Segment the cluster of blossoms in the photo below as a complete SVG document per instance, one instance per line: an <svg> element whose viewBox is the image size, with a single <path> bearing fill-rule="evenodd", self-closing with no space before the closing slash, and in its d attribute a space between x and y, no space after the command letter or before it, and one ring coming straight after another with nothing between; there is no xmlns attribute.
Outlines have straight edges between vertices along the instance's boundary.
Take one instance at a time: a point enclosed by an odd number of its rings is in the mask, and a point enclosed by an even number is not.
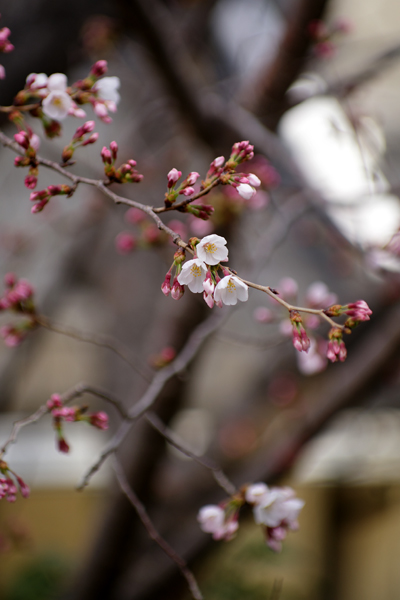
<svg viewBox="0 0 400 600"><path fill-rule="evenodd" d="M253 507L253 513L256 524L262 525L267 545L274 551L279 553L282 548L282 542L286 537L288 530L298 530L298 516L305 503L295 496L295 492L290 487L275 487L269 488L265 483L257 483L244 488L236 495L219 505L208 505L201 508L198 515L198 519L201 529L207 533L211 533L215 540L231 540L239 527L239 513L242 506L247 503Z"/></svg>
<svg viewBox="0 0 400 600"><path fill-rule="evenodd" d="M319 311L329 317L339 317L344 314L349 317L342 326L332 327L328 335L328 342L316 335L308 336L304 325L311 330L317 329L321 321L320 315L307 313L302 318L297 310L290 310L289 319L280 321L280 330L283 335L291 336L295 348L302 354L298 359L300 371L307 375L319 372L327 367L327 358L333 362L339 361L343 362L346 358L347 352L343 338L343 334L349 334L353 328L363 321L368 321L372 312L365 301L361 300L345 305L335 304L337 296L329 290L325 283L318 281L310 285L306 293L305 307L310 309ZM281 299L292 302L297 300L298 286L297 282L291 278L283 278L277 287L279 291L273 290ZM257 321L267 323L279 320L279 316L265 307L259 307L254 314ZM278 300L272 299L272 303L278 304Z"/></svg>
<svg viewBox="0 0 400 600"><path fill-rule="evenodd" d="M254 156L254 147L247 141L242 141L234 144L229 159L225 162L225 157L221 156L214 159L211 163L205 178L201 183L199 192L202 196L204 191L210 189L210 190L218 184L229 185L236 189L242 198L248 200L252 198L256 192L256 188L260 186L261 182L259 178L253 173L236 173L235 171L238 165L253 158ZM172 206L180 194L187 197L189 201L179 206L180 212L188 212L202 219L207 220L213 212L213 207L201 204L197 205L192 204L190 199L195 193L194 185L199 177L199 173L195 172L191 172L181 184L177 186L177 183L182 176L182 172L173 167L168 174L167 178L168 180L164 203L167 208Z"/></svg>
<svg viewBox="0 0 400 600"><path fill-rule="evenodd" d="M195 258L182 264L185 258L184 252L180 250L174 255L174 262L167 274L161 288L165 295L170 295L175 299L181 298L184 292L184 285L188 285L189 290L195 293L203 293L203 298L211 309L215 304L219 307L225 305L234 305L239 301L248 301L248 286L237 277L230 273L228 269L221 267L220 262L228 260L228 251L225 238L212 233L201 240L192 237L189 241L195 252ZM176 274L171 287L172 270L175 266ZM220 267L225 277L220 277L218 273Z"/></svg>
<svg viewBox="0 0 400 600"><path fill-rule="evenodd" d="M13 44L9 40L8 38L11 32L8 27L3 27L5 28L0 29L0 52L7 53L11 52L14 48ZM5 79L5 71L4 67L0 64L0 79Z"/></svg>
<svg viewBox="0 0 400 600"><path fill-rule="evenodd" d="M18 280L14 274L8 272L4 279L6 289L3 295L0 299L0 312L8 310L19 314L28 316L29 318L22 321L15 325L5 325L0 328L0 335L4 338L6 346L13 347L19 345L30 331L36 327L35 314L35 307L33 297L34 291L30 283L23 279Z"/></svg>
<svg viewBox="0 0 400 600"><path fill-rule="evenodd" d="M112 119L107 112L115 112L120 98L118 91L120 84L119 77L102 77L107 71L107 61L101 60L95 63L91 69L89 74L85 79L75 82L72 86L68 86L68 81L66 75L62 73L54 73L48 77L45 73L31 73L26 79L25 87L15 97L14 104L18 113L18 107L32 104L31 115L41 119L46 133L50 138L60 133L59 121L63 120L68 116L83 118L87 115L80 106L89 103L93 106L94 113L105 123L110 123ZM11 114L10 118L14 121L19 114Z"/></svg>
<svg viewBox="0 0 400 600"><path fill-rule="evenodd" d="M52 394L50 399L47 402L47 406L53 418L53 425L57 435L57 445L60 452L69 453L70 447L66 441L63 432L63 421L68 422L72 422L83 421L99 429L104 430L108 430L108 415L104 412L100 411L95 413L87 414L87 407L70 407L64 406L60 394Z"/></svg>
<svg viewBox="0 0 400 600"><path fill-rule="evenodd" d="M28 485L24 482L22 478L18 476L15 472L11 470L6 462L0 459L0 499L6 497L7 501L11 502L15 502L16 498L17 490L17 484L21 494L25 499L29 496L30 492Z"/></svg>
<svg viewBox="0 0 400 600"><path fill-rule="evenodd" d="M24 115L28 112L33 117L40 119L47 137L52 138L61 134L60 122L68 116L86 118L86 113L80 106L89 103L93 106L94 114L104 122L111 122L108 112L115 112L120 98L118 91L120 83L118 77L102 77L107 71L107 62L101 59L93 65L88 76L69 87L66 75L62 73L54 73L48 77L45 73L32 73L27 77L25 87L15 96L13 109L8 117L16 126L18 131L13 137L25 154L14 159L15 167L30 167L24 183L28 189L33 189L37 186L38 166L36 155L41 140L26 123ZM70 143L64 147L62 155L63 164L68 166L76 149L95 143L98 138L98 133L93 131L95 125L94 121L87 121L83 126L78 127ZM129 161L116 170L111 155L116 155L116 149L110 153L110 161L104 154L104 148L101 156L106 164L105 171L110 181L139 181L143 178L135 170L136 161ZM49 186L49 188L31 195L31 200L37 202L32 209L32 213L41 212L51 196L61 194L70 194L72 190L67 186Z"/></svg>
<svg viewBox="0 0 400 600"><path fill-rule="evenodd" d="M334 41L337 36L343 34L348 34L353 29L351 24L347 19L340 18L335 21L329 26L322 21L318 19L311 21L308 28L309 33L314 43L314 53L321 58L331 58L336 53L336 46Z"/></svg>
<svg viewBox="0 0 400 600"><path fill-rule="evenodd" d="M101 157L104 164L104 173L110 182L121 183L138 183L142 181L143 175L138 173L135 168L137 164L135 160L131 159L124 163L117 169L114 167L118 152L118 146L117 142L113 141L110 144L110 149L104 146L101 152Z"/></svg>

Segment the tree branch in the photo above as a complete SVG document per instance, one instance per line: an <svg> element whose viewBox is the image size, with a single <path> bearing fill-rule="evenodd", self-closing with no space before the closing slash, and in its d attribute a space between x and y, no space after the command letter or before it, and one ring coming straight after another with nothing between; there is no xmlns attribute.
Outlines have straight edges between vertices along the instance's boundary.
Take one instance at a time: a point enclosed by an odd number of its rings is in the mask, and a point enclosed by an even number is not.
<svg viewBox="0 0 400 600"><path fill-rule="evenodd" d="M113 465L113 469L120 487L134 508L147 531L149 535L160 547L171 560L177 565L188 584L191 594L195 600L204 600L193 573L189 569L184 559L180 556L175 551L158 532L150 518L144 506L131 488L119 462L114 457Z"/></svg>

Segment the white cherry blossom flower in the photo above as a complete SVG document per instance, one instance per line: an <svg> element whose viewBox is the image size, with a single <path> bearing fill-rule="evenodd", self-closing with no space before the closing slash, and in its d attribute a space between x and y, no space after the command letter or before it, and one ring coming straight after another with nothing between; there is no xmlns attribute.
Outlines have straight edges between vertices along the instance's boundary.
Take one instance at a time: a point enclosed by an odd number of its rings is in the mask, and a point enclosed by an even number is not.
<svg viewBox="0 0 400 600"><path fill-rule="evenodd" d="M205 237L197 244L196 249L197 254L200 260L204 262L208 265L217 265L219 262L228 260L228 250L225 246L227 242L226 239L221 236L214 234L212 234Z"/></svg>
<svg viewBox="0 0 400 600"><path fill-rule="evenodd" d="M240 280L235 275L228 275L220 280L216 286L214 293L215 302L221 301L227 305L236 305L238 300L243 301L248 301L248 286Z"/></svg>
<svg viewBox="0 0 400 600"><path fill-rule="evenodd" d="M253 504L257 504L262 503L265 496L269 494L269 490L268 486L264 483L256 483L247 487L245 494L245 498L248 503Z"/></svg>
<svg viewBox="0 0 400 600"><path fill-rule="evenodd" d="M68 114L72 106L73 101L69 94L66 92L67 84L67 78L65 74L61 73L54 73L47 79L47 90L49 90L49 94L44 99L42 103L42 107L44 114L52 119L58 120L63 120Z"/></svg>
<svg viewBox="0 0 400 600"><path fill-rule="evenodd" d="M55 73L50 76L49 77L47 81L47 87L49 91L61 91L65 92L67 87L67 78L65 74L61 73Z"/></svg>
<svg viewBox="0 0 400 600"><path fill-rule="evenodd" d="M239 525L236 518L225 520L225 510L216 505L206 505L200 509L197 517L202 530L207 533L211 533L214 540L222 540L220 539L230 540L237 530Z"/></svg>
<svg viewBox="0 0 400 600"><path fill-rule="evenodd" d="M241 183L236 189L240 196L244 198L245 200L249 200L255 195L256 191L252 186L246 183Z"/></svg>
<svg viewBox="0 0 400 600"><path fill-rule="evenodd" d="M216 505L206 505L200 509L199 513L197 518L200 524L202 530L207 533L215 533L222 529L224 524L225 516L225 511L220 507Z"/></svg>
<svg viewBox="0 0 400 600"><path fill-rule="evenodd" d="M182 285L187 285L191 291L195 293L199 293L203 292L203 283L206 277L207 273L207 267L204 262L198 258L191 260L187 261L183 266L182 270L178 277L178 282Z"/></svg>
<svg viewBox="0 0 400 600"><path fill-rule="evenodd" d="M59 121L65 119L68 114L72 104L72 99L67 93L63 91L59 91L55 90L50 92L46 98L45 97L42 103L42 107L44 114L52 119Z"/></svg>
<svg viewBox="0 0 400 600"><path fill-rule="evenodd" d="M274 528L284 524L291 529L296 529L298 525L297 522L298 516L305 503L303 500L295 497L295 491L287 487L285 488L271 488L268 494L265 494L261 502L255 505L253 509L254 517L257 524L262 524Z"/></svg>
<svg viewBox="0 0 400 600"><path fill-rule="evenodd" d="M98 93L99 99L106 101L111 101L116 104L118 104L120 100L120 95L118 91L120 84L120 79L115 76L110 77L105 77L100 79L95 83L94 88Z"/></svg>

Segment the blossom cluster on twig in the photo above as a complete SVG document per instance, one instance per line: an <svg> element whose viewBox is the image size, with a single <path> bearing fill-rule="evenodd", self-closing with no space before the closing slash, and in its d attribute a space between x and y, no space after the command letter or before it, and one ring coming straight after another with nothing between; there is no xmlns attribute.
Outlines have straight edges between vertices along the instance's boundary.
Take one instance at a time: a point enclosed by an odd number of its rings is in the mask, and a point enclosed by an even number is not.
<svg viewBox="0 0 400 600"><path fill-rule="evenodd" d="M87 413L87 406L77 407L64 406L61 396L58 394L52 394L50 399L46 403L49 410L53 418L53 424L57 437L57 446L60 452L69 453L70 447L65 439L63 429L63 422L85 422L99 429L104 430L108 430L108 416L105 412L101 411L93 413Z"/></svg>
<svg viewBox="0 0 400 600"><path fill-rule="evenodd" d="M211 533L214 540L231 540L238 530L240 510L246 503L253 507L253 513L256 524L261 525L268 546L275 552L280 552L282 548L282 542L285 538L289 530L294 531L298 529L298 516L305 503L300 499L296 497L294 490L288 487L269 487L263 483L256 483L242 488L239 493L218 505L207 505L201 508L198 514L198 519L201 529L207 533Z"/></svg>
<svg viewBox="0 0 400 600"><path fill-rule="evenodd" d="M17 491L17 484L21 494L24 498L28 498L30 491L29 487L22 478L17 475L8 465L4 460L0 460L0 499L5 498L10 502L15 502Z"/></svg>

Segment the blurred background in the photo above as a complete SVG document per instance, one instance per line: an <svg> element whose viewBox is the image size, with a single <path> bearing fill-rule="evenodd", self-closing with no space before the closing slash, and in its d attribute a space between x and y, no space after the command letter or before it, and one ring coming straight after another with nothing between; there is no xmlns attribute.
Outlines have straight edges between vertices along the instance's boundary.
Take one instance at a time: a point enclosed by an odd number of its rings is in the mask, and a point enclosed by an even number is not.
<svg viewBox="0 0 400 600"><path fill-rule="evenodd" d="M349 356L344 364L326 364L327 326L310 318L304 322L313 344L308 356L295 352L285 314L261 292L251 291L247 304L210 311L199 294L186 293L178 303L159 292L172 260L174 247L152 224L83 186L72 198L55 198L41 214L32 215L22 172L13 168L13 153L4 148L0 156L0 275L11 271L33 283L40 311L58 323L89 333L113 335L131 349L137 370L132 369L109 350L49 331L36 331L17 348L0 347L0 437L5 441L15 420L31 413L54 393L62 393L81 381L104 387L130 407L146 389L148 377L178 352L199 325L211 318L213 331L187 369L167 384L156 402L156 413L193 451L218 462L236 485L257 481L293 486L306 504L300 516L300 531L289 536L280 555L271 553L249 512L232 543L213 542L199 530L195 515L201 506L225 499L208 471L180 454L144 422L138 422L117 453L128 478L162 535L189 561L207 600L397 599L400 580L397 558L400 550L400 330L398 233L400 222L398 155L400 151L399 57L400 9L395 0L71 0L67 3L19 0L1 5L1 26L10 27L14 52L1 56L7 78L0 82L0 105L10 105L30 72L66 72L70 83L85 76L96 59L108 60L109 73L121 79L121 102L110 126L98 122L99 142L82 150L72 172L101 179L100 148L117 139L121 162L133 157L144 181L115 191L149 205L162 205L169 169L205 173L215 156L229 156L233 142L249 139L257 154L247 168L262 179L262 187L250 203L231 190L218 188L205 200L216 208L211 221L199 221L188 215L169 213L164 220L185 239L215 232L228 238L231 266L246 279L274 287L286 300L316 307L365 299L375 314L346 340ZM83 493L74 490L107 441L108 434L76 423L65 430L71 450L68 456L58 453L49 416L24 430L5 458L33 489L30 499L0 504L0 597L6 600L145 600L190 598L178 569L151 540L105 464ZM42 142L39 154L56 160L81 122L71 118L63 122L63 138ZM112 434L120 419L112 408L87 397L90 408L110 413ZM63 182L56 174L40 169L38 189ZM1 113L1 129L11 137L15 131ZM10 315L1 314L1 324L10 322ZM43 138L36 122L31 126Z"/></svg>

